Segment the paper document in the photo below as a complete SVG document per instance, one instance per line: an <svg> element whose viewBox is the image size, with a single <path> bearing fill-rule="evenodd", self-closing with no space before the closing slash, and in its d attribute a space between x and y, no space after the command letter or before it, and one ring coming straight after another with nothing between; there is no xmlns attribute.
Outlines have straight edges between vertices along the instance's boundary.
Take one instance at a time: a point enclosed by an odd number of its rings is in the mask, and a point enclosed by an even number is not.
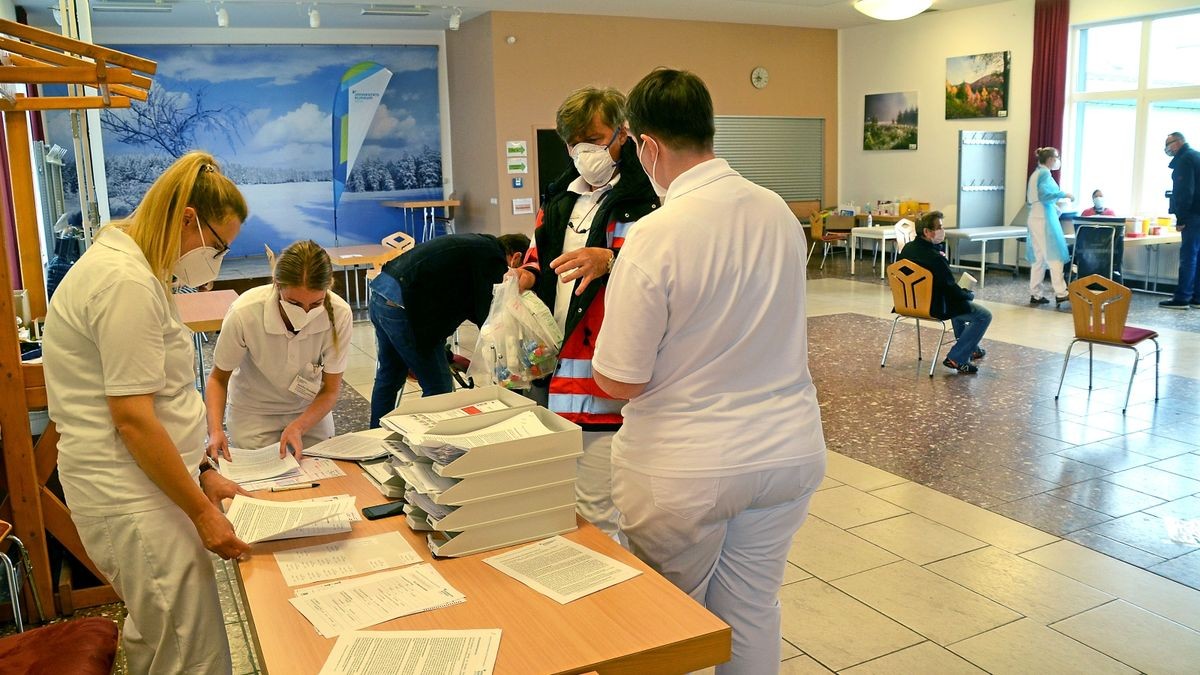
<svg viewBox="0 0 1200 675"><path fill-rule="evenodd" d="M427 563L300 590L289 602L310 621L321 635L328 638L411 614L465 602L465 596L450 586L430 564Z"/></svg>
<svg viewBox="0 0 1200 675"><path fill-rule="evenodd" d="M275 478L258 481L253 481L240 484L242 488L250 492L262 490L268 490L272 487L314 482L318 482L322 479L339 477L347 475L331 459L306 457L299 461L300 470L298 475L287 475Z"/></svg>
<svg viewBox="0 0 1200 675"><path fill-rule="evenodd" d="M287 585L295 586L398 567L421 562L421 557L397 531L377 535L350 539L276 553L274 555Z"/></svg>
<svg viewBox="0 0 1200 675"><path fill-rule="evenodd" d="M239 538L250 544L283 534L304 526L335 516L344 511L344 502L340 500L300 501L293 502L276 502L235 495L226 514Z"/></svg>
<svg viewBox="0 0 1200 675"><path fill-rule="evenodd" d="M384 673L420 673L424 675L488 675L493 672L501 636L501 629L479 629L475 630L389 631L357 631L344 634L337 641L319 675L374 675Z"/></svg>
<svg viewBox="0 0 1200 675"><path fill-rule="evenodd" d="M430 496L410 488L405 491L404 499L407 503L420 509L438 520L445 518L458 507L453 506L437 504Z"/></svg>
<svg viewBox="0 0 1200 675"><path fill-rule="evenodd" d="M229 448L232 460L218 459L218 465L220 473L231 480L240 484L248 482L275 478L293 472L299 475L300 466L294 456L289 453L280 458L278 444L273 444L259 449Z"/></svg>
<svg viewBox="0 0 1200 675"><path fill-rule="evenodd" d="M958 285L962 288L968 290L973 290L979 281L967 272L963 272L958 281Z"/></svg>
<svg viewBox="0 0 1200 675"><path fill-rule="evenodd" d="M336 500L340 502L342 511L335 515L308 525L302 526L261 541L274 541L310 537L349 532L352 530L351 522L358 522L363 520L356 507L356 499L350 495L339 495L337 496L317 498L304 501L315 502L326 500Z"/></svg>
<svg viewBox="0 0 1200 675"><path fill-rule="evenodd" d="M410 446L413 450L441 464L447 464L461 456L468 449L480 446L534 437L552 433L532 411L526 411L498 423L472 432L461 434L414 434L409 436Z"/></svg>
<svg viewBox="0 0 1200 675"><path fill-rule="evenodd" d="M444 411L401 414L382 417L380 421L383 426L406 435L423 433L437 423L445 420L469 416L492 411L508 409L508 405L498 399L494 399Z"/></svg>
<svg viewBox="0 0 1200 675"><path fill-rule="evenodd" d="M377 433L350 433L331 438L305 449L304 454L310 456L353 461L359 461L377 458L388 454L387 447L383 438Z"/></svg>
<svg viewBox="0 0 1200 675"><path fill-rule="evenodd" d="M484 559L487 564L562 604L567 603L640 575L640 571L560 536L556 536L509 552Z"/></svg>
<svg viewBox="0 0 1200 675"><path fill-rule="evenodd" d="M460 479L443 477L433 472L431 463L425 462L403 462L395 459L391 469L407 484L418 492L429 495L438 495L458 483Z"/></svg>

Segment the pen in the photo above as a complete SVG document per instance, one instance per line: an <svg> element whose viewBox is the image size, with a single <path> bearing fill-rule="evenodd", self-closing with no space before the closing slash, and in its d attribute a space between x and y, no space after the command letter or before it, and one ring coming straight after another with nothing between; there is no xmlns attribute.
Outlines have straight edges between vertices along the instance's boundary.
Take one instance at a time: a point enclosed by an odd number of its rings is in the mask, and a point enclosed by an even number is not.
<svg viewBox="0 0 1200 675"><path fill-rule="evenodd" d="M300 483L281 486L273 486L269 489L273 492L278 492L303 489L319 487L320 483Z"/></svg>

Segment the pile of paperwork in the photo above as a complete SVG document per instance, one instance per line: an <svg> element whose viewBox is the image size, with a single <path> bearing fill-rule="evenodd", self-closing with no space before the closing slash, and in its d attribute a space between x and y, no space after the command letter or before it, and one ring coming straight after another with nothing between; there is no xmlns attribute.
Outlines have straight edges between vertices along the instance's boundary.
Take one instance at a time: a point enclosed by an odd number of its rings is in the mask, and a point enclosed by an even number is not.
<svg viewBox="0 0 1200 675"><path fill-rule="evenodd" d="M360 461L372 459L388 455L388 450L385 437L391 433L386 430L373 429L368 431L345 434L328 439L305 449L304 454L309 456L351 461Z"/></svg>
<svg viewBox="0 0 1200 675"><path fill-rule="evenodd" d="M277 552L274 555L287 586L296 586L399 567L421 562L421 558L399 532L389 532L378 535L348 539L314 546Z"/></svg>
<svg viewBox="0 0 1200 675"><path fill-rule="evenodd" d="M319 675L374 675L380 673L420 673L424 675L489 675L493 672L501 636L501 629L479 629L471 630L393 631L357 631L344 634L339 638Z"/></svg>
<svg viewBox="0 0 1200 675"><path fill-rule="evenodd" d="M232 481L241 484L280 478L299 478L301 469L298 462L289 452L280 458L278 444L273 444L259 449L229 448L231 459L218 458L218 467L221 474Z"/></svg>
<svg viewBox="0 0 1200 675"><path fill-rule="evenodd" d="M349 631L357 630L396 618L465 602L465 596L449 585L430 564L425 563L408 567L301 589L289 601L316 629L323 637L332 638Z"/></svg>
<svg viewBox="0 0 1200 675"><path fill-rule="evenodd" d="M332 460L321 458L314 458L306 457L299 461L299 474L290 474L270 479L240 483L241 488L251 492L297 484L318 482L322 479L345 476L345 472L340 469Z"/></svg>
<svg viewBox="0 0 1200 675"><path fill-rule="evenodd" d="M524 547L485 559L485 563L561 604L565 604L640 575L640 571L560 536L556 536Z"/></svg>
<svg viewBox="0 0 1200 675"><path fill-rule="evenodd" d="M354 511L354 497L346 495L288 502L276 502L237 495L233 499L226 514L238 537L249 544L276 538L290 538L281 535L302 536L311 536L306 534L296 534L297 530L331 519L345 518L346 529L335 529L334 532L349 531L349 513ZM323 535L328 532L315 532Z"/></svg>

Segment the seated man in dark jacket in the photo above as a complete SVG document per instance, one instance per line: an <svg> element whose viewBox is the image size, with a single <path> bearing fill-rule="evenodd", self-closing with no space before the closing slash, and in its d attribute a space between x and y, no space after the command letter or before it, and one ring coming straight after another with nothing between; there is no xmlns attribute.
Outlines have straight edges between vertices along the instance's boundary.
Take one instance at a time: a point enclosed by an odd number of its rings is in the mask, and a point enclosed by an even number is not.
<svg viewBox="0 0 1200 675"><path fill-rule="evenodd" d="M369 318L374 326L377 344L377 370L372 394L370 428L380 427L380 417L394 409L397 396L410 370L417 378L424 396L452 392L452 382L445 354L445 340L466 320L482 326L489 312L494 284L500 283L507 271L518 266L531 242L524 234L507 234L499 237L483 234L458 234L438 237L424 242L388 262L370 284Z"/></svg>
<svg viewBox="0 0 1200 675"><path fill-rule="evenodd" d="M931 272L933 279L931 313L936 319L950 319L957 339L942 364L965 374L975 374L979 369L970 361L981 359L985 353L979 344L991 321L991 313L984 307L973 302L974 294L958 285L945 257L938 248L945 238L943 227L943 214L939 211L933 211L921 217L916 224L917 238L903 247L899 257L913 262Z"/></svg>

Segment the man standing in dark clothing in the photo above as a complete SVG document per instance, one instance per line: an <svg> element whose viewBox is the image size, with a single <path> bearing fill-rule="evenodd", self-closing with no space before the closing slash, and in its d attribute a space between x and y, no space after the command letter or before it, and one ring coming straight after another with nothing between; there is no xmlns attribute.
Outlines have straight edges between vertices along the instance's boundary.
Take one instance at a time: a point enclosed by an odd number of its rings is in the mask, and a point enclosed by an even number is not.
<svg viewBox="0 0 1200 675"><path fill-rule="evenodd" d="M375 329L377 344L377 370L372 394L370 428L378 428L380 418L395 408L396 398L410 370L416 375L424 396L452 392L452 382L445 354L445 340L466 320L482 326L487 317L493 294L493 285L501 281L508 270L520 264L530 244L529 238L521 234L510 234L499 237L482 234L461 234L443 236L424 242L387 263L370 285L369 317Z"/></svg>
<svg viewBox="0 0 1200 675"><path fill-rule="evenodd" d="M964 289L957 284L945 257L937 247L946 239L943 227L943 214L937 210L923 215L917 222L917 238L903 247L899 257L913 262L929 271L932 275L931 315L936 319L950 319L956 339L942 364L964 374L975 374L979 370L971 361L983 358L985 351L978 346L991 322L991 312L973 301L974 293Z"/></svg>
<svg viewBox="0 0 1200 675"><path fill-rule="evenodd" d="M1172 158L1169 166L1172 170L1172 190L1170 194L1170 212L1176 216L1176 226L1182 237L1180 252L1178 278L1175 292L1172 298L1159 303L1161 307L1172 309L1200 308L1200 277L1197 273L1198 260L1200 256L1200 152L1190 147L1181 132L1173 132L1166 138L1164 152Z"/></svg>

